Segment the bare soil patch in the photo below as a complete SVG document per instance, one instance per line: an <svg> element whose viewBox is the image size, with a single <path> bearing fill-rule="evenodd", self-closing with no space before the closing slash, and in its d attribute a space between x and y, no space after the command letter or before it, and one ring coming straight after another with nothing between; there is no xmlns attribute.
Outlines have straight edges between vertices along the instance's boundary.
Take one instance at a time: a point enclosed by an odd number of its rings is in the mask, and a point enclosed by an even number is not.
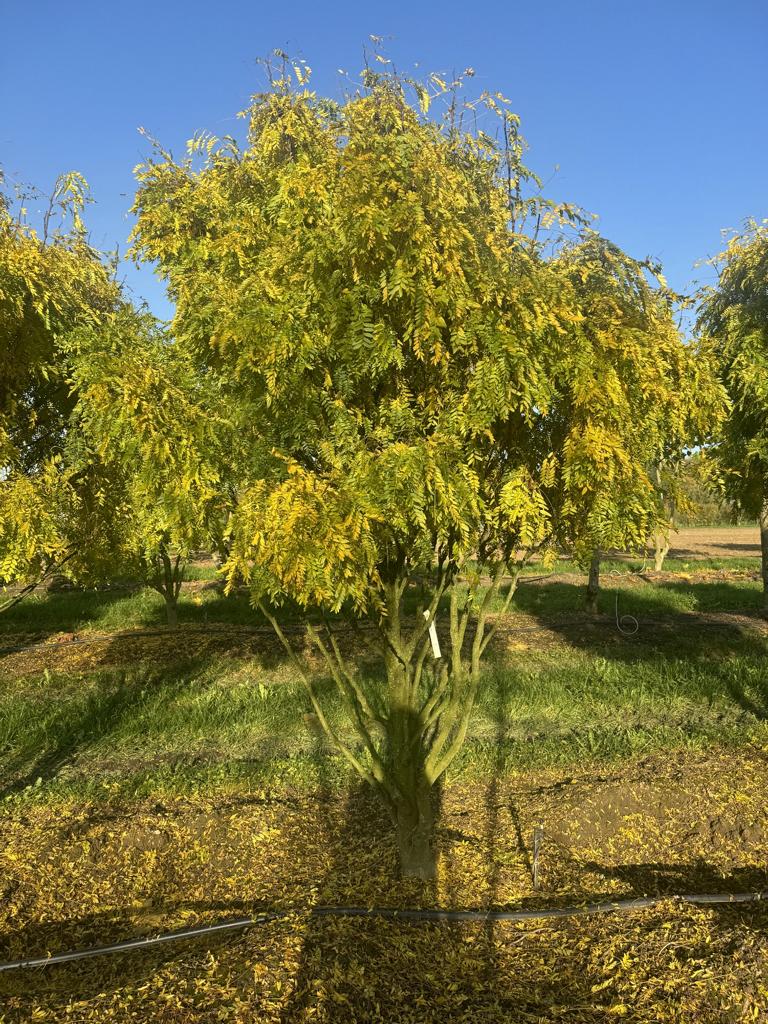
<svg viewBox="0 0 768 1024"><path fill-rule="evenodd" d="M683 528L671 535L670 557L682 559L720 558L747 558L760 556L760 538L758 526L745 526L743 527L708 528Z"/></svg>

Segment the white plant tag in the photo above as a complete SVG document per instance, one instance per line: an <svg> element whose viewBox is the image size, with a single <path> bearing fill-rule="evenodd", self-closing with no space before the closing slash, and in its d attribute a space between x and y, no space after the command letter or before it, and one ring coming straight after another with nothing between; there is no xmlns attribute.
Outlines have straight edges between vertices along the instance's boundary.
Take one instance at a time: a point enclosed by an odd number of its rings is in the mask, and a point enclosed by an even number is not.
<svg viewBox="0 0 768 1024"><path fill-rule="evenodd" d="M435 620L433 619L429 626L428 632L431 643L433 655L435 659L440 659L442 655L437 634ZM425 619L428 619L430 614L429 609L423 612Z"/></svg>

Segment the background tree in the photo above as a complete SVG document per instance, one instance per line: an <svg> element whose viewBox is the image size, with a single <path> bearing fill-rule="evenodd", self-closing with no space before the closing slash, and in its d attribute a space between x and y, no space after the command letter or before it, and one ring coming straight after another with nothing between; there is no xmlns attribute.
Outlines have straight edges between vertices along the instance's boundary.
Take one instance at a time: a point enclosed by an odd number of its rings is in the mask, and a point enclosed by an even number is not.
<svg viewBox="0 0 768 1024"><path fill-rule="evenodd" d="M216 382L199 376L189 361L149 313L125 308L94 330L77 331L70 337L71 383L77 399L67 453L69 463L95 480L87 518L102 527L91 535L82 567L90 580L125 575L155 589L164 599L169 627L178 623L178 600L187 559L193 549L215 550L221 544L228 498L223 472L222 421Z"/></svg>
<svg viewBox="0 0 768 1024"><path fill-rule="evenodd" d="M661 516L660 523L652 535L655 571L661 572L670 547L670 535L679 517L694 514L697 508L690 495L690 485L694 474L701 461L699 454L711 441L712 436L727 409L727 396L720 382L709 350L696 339L686 340L684 372L676 384L679 390L678 404L682 418L675 420L674 414L664 422L664 441L649 472L660 504Z"/></svg>
<svg viewBox="0 0 768 1024"><path fill-rule="evenodd" d="M723 493L747 516L758 519L760 525L764 592L763 614L768 615L768 221L750 221L743 232L731 238L725 250L711 262L718 268L718 284L706 293L702 302L698 324L730 402L730 408L709 454L718 468Z"/></svg>
<svg viewBox="0 0 768 1024"><path fill-rule="evenodd" d="M73 173L60 177L51 196L46 198L31 190L20 190L15 200L7 193L0 194L0 580L11 581L52 571L76 552L69 531L84 497L85 479L74 474L63 457L76 398L70 388L65 339L73 329L87 325L95 329L122 303L109 263L88 244L81 214L89 196L83 177ZM44 200L44 211L37 231L27 223L27 204Z"/></svg>
<svg viewBox="0 0 768 1024"><path fill-rule="evenodd" d="M743 512L723 493L717 482L717 469L713 461L707 457L706 449L690 452L681 463L677 477L677 487L675 517L676 524L680 526L702 527L738 523L744 520Z"/></svg>
<svg viewBox="0 0 768 1024"><path fill-rule="evenodd" d="M585 607L593 615L597 610L601 553L602 549L639 550L645 547L649 533L665 537L669 528L669 498L673 489L659 473L659 466L670 465L686 445L697 443L703 423L716 404L719 389L695 345L684 345L675 321L673 301L658 267L632 259L610 242L589 231L585 238L564 248L555 259L555 269L568 278L578 314L568 328L576 355L568 371L555 373L565 383L544 422L550 448L556 452L586 445L607 454L605 466L597 469L603 486L594 481L588 493L590 500L572 508L556 490L547 497L565 531L558 541L563 550L570 550L571 536L578 537L574 556L590 568ZM582 519L578 532L571 521L575 511Z"/></svg>
<svg viewBox="0 0 768 1024"><path fill-rule="evenodd" d="M180 163L161 149L138 171L136 253L157 262L176 304L173 334L207 380L215 380L240 442L228 573L244 575L304 682L313 711L337 751L381 794L396 825L403 871L424 878L434 874L432 788L461 749L477 692L482 658L514 590L507 583L523 559L556 537L583 551L596 542L623 544L646 535L657 508L646 470L649 445L637 452L615 428L620 416L637 413L653 423L670 395L652 360L641 361L637 373L652 374L637 411L617 373L605 381L601 362L591 369L596 341L574 281L580 266L576 252L550 262L525 228L527 215L557 216L544 201L522 198L531 177L523 165L518 123L501 97L486 95L478 103L500 118L502 146L485 132L463 130L473 111L457 104L456 90L434 76L426 85L367 71L361 89L339 104L319 98L308 88L306 66L286 63L248 110L248 146L200 136ZM287 596L308 610L308 631L345 703L354 741L332 728L313 682L274 611ZM342 654L329 616L346 613L381 660L382 674L362 677ZM435 94L447 97L443 121L426 117ZM681 358L677 335L664 334L671 358ZM440 617L440 657L429 630ZM571 413L558 431L557 409ZM632 369L639 341L625 355Z"/></svg>

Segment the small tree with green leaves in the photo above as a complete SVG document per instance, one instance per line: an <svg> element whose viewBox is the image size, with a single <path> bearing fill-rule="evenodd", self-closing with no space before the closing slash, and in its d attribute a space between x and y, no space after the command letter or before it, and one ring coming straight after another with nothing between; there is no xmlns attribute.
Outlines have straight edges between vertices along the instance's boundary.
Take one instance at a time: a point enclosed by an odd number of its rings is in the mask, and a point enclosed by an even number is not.
<svg viewBox="0 0 768 1024"><path fill-rule="evenodd" d="M638 415L651 422L673 397L655 360L640 358L640 340L626 351L626 367L648 380L634 391L593 356L602 343L591 328L573 276L581 273L575 251L551 261L525 223L562 214L541 200L523 198L528 183L517 122L501 96L485 95L473 106L500 117L502 146L488 133L463 127L474 122L472 104L458 105L455 87L434 76L426 85L367 71L361 87L339 105L310 91L306 66L286 64L248 110L248 146L201 136L180 163L161 149L138 171L136 253L157 262L176 304L173 334L207 380L216 382L241 448L232 462L236 483L228 573L244 576L304 682L314 715L339 754L381 795L395 823L403 872L424 878L434 874L432 791L462 748L478 692L482 660L511 598L519 563L557 538L581 549L597 540L617 543L645 536L656 507L646 471L647 446L635 453L621 418ZM287 597L307 609L307 629L347 710L349 732L333 727L311 675L280 623L279 604ZM381 674L361 675L340 647L333 622L345 614L380 659ZM429 118L426 110L437 95L447 99L445 118ZM679 358L679 342L673 331L663 335L671 357Z"/></svg>
<svg viewBox="0 0 768 1024"><path fill-rule="evenodd" d="M216 381L205 380L149 314L125 308L94 331L81 330L70 337L71 383L78 400L73 413L68 458L72 466L95 479L88 519L102 525L98 534L92 534L84 559L84 571L91 580L122 575L137 579L156 590L164 599L169 627L178 623L178 601L187 560L192 549L215 549L222 536L228 498L224 475L221 442L222 409L218 403Z"/></svg>
<svg viewBox="0 0 768 1024"><path fill-rule="evenodd" d="M750 221L743 232L733 236L724 251L712 261L718 270L718 284L706 291L701 306L698 324L729 401L729 410L719 430L715 432L715 443L708 451L708 457L716 464L722 492L746 515L760 523L764 593L763 612L768 617L768 223L767 219L761 223Z"/></svg>
<svg viewBox="0 0 768 1024"><path fill-rule="evenodd" d="M0 579L6 582L51 574L83 552L83 535L73 536L73 523L83 524L82 507L87 498L88 480L73 471L65 456L75 398L70 385L66 339L73 330L86 326L95 330L123 303L109 263L88 244L81 214L88 199L87 185L79 174L62 175L49 198L29 189L20 189L15 197L0 192ZM43 201L41 222L37 230L28 223L27 208Z"/></svg>

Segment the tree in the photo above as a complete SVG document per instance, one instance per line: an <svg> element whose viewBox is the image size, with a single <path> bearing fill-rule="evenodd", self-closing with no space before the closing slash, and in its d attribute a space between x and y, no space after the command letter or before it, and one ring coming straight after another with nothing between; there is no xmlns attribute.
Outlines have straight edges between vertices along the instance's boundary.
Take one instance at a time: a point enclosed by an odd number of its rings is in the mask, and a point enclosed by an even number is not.
<svg viewBox="0 0 768 1024"><path fill-rule="evenodd" d="M687 455L680 466L677 475L677 487L675 517L676 523L681 526L717 526L727 522L737 523L741 517L741 512L722 492L717 483L717 471L714 462L707 456L706 449L700 449Z"/></svg>
<svg viewBox="0 0 768 1024"><path fill-rule="evenodd" d="M712 261L718 270L718 284L706 291L701 305L698 325L730 403L729 410L708 454L718 468L723 492L744 514L758 519L760 525L764 592L763 612L768 617L768 224L767 220L760 223L751 220L743 231L730 239L725 250Z"/></svg>
<svg viewBox="0 0 768 1024"><path fill-rule="evenodd" d="M619 544L645 535L656 510L645 467L649 446L637 454L615 423L636 412L651 424L670 395L652 360L639 361L637 374L650 374L638 409L622 379L594 358L598 341L573 280L580 272L577 250L547 261L543 244L525 230L529 215L551 221L564 211L524 194L531 177L524 166L517 119L500 96L484 95L478 104L501 119L503 146L483 131L464 131L456 90L434 76L426 85L366 71L362 87L340 104L319 98L308 88L306 66L287 64L248 110L248 146L200 136L180 163L160 148L139 171L135 252L157 263L176 305L173 334L207 380L216 380L241 443L228 572L248 579L255 603L272 624L306 687L313 712L339 754L382 796L396 827L403 872L425 878L434 874L432 790L464 744L480 681L481 662L499 622L492 609L507 610L520 562L556 538L581 550L597 541ZM333 728L310 675L279 622L279 604L288 597L307 610L307 628L345 705L352 737ZM332 624L343 613L380 657L382 675L361 676L342 651ZM439 95L448 99L445 119L429 119L426 108ZM626 366L633 370L639 341L627 351ZM670 353L681 355L670 332Z"/></svg>
<svg viewBox="0 0 768 1024"><path fill-rule="evenodd" d="M607 240L589 231L584 239L565 248L555 259L559 270L568 276L579 312L569 330L580 357L545 421L549 447L556 452L584 437L599 421L604 434L591 440L598 447L611 444L614 458L621 458L632 471L611 480L611 490L594 486L592 504L580 503L579 514L584 516L576 558L590 569L585 605L589 613L596 614L599 589L601 551L612 546L627 550L644 548L648 534L637 534L635 525L641 520L657 538L666 537L669 526L669 500L674 488L658 467L671 466L688 445L696 444L717 403L718 391L707 362L694 344L684 344L674 318L676 297L669 292L659 267L648 261L636 261ZM555 493L548 498L555 509L561 498ZM568 549L568 534L560 539L561 548ZM606 469L604 483L609 483Z"/></svg>
<svg viewBox="0 0 768 1024"><path fill-rule="evenodd" d="M199 376L190 362L149 313L125 307L94 330L83 329L70 336L71 385L77 397L67 455L70 464L99 482L92 490L94 501L88 509L88 520L102 525L97 535L93 531L84 557L84 571L91 580L126 575L155 589L164 599L169 627L178 624L178 600L188 556L193 549L216 549L221 540L229 497L221 448L222 420L216 383Z"/></svg>
<svg viewBox="0 0 768 1024"><path fill-rule="evenodd" d="M86 480L74 474L64 458L70 419L76 400L68 382L69 366L64 340L73 329L87 325L96 329L122 302L110 265L87 242L81 211L88 200L87 184L78 173L61 176L46 203L39 231L27 223L27 205L41 198L35 191L20 191L15 203L9 195L0 192L0 579L8 581L49 574L66 561L71 563L78 548L69 529L80 518L78 509L85 497Z"/></svg>

